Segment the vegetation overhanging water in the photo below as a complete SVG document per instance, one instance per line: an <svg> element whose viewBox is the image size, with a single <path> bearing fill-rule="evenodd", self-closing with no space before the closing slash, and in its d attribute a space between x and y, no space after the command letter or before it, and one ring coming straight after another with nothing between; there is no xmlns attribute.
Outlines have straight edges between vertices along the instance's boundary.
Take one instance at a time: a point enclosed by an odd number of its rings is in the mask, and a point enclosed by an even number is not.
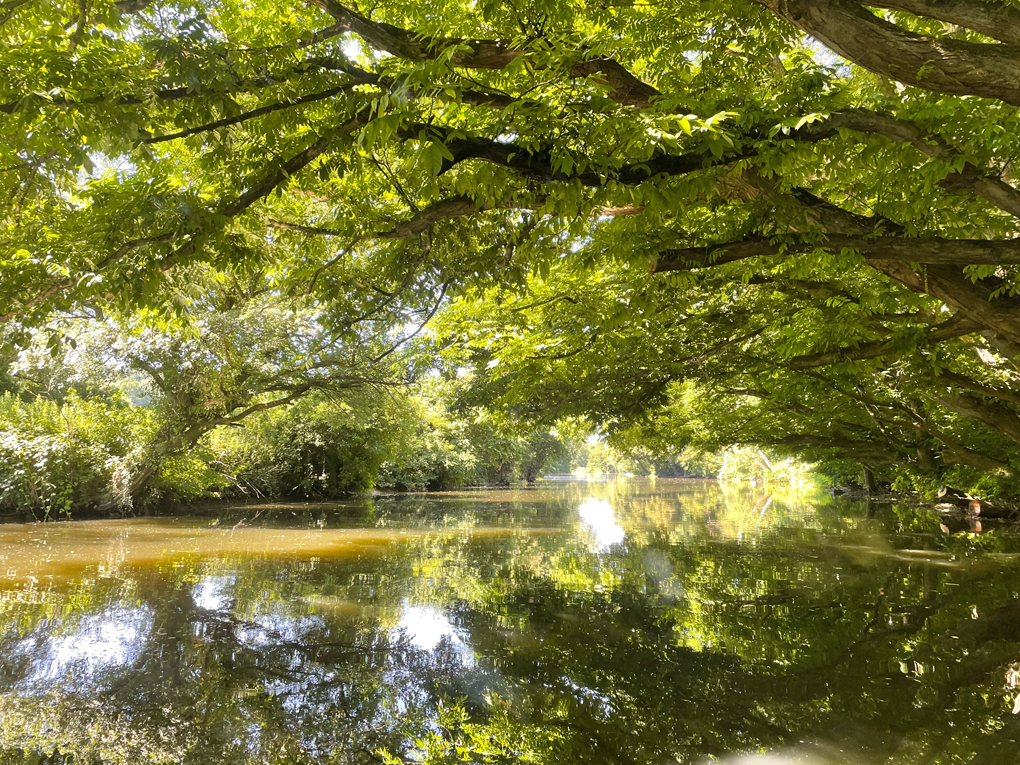
<svg viewBox="0 0 1020 765"><path fill-rule="evenodd" d="M1015 529L991 521L1020 514L1020 18L1017 0L0 0L0 519L74 521L0 527L0 763L346 763L390 765L667 765L769 750L807 762L901 765L1014 765L1020 761L1020 626ZM529 490L384 497L365 494L527 484L548 473L718 477L722 483L556 483ZM943 501L945 512L845 501L854 494ZM809 482L840 487L842 499L807 494Z"/></svg>

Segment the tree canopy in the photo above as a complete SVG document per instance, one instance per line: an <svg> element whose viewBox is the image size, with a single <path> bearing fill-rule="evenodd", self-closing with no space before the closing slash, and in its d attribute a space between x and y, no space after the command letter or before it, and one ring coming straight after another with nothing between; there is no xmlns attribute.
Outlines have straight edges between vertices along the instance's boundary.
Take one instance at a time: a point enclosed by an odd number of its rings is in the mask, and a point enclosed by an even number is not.
<svg viewBox="0 0 1020 765"><path fill-rule="evenodd" d="M901 462L934 479L955 465L1000 482L1020 470L1020 399L1013 390L1020 339L1016 228L1020 195L1011 180L1020 131L1020 4L979 0L744 0L425 2L362 3L193 0L51 3L11 0L0 4L0 193L4 194L0 313L12 341L58 314L87 309L185 314L202 301L210 281L261 285L259 296L326 314L323 333L343 337L366 314L425 317L452 298L444 327L461 363L475 364L505 403L557 415L579 414L619 431L649 426L656 436L716 443L767 442L876 466Z"/></svg>

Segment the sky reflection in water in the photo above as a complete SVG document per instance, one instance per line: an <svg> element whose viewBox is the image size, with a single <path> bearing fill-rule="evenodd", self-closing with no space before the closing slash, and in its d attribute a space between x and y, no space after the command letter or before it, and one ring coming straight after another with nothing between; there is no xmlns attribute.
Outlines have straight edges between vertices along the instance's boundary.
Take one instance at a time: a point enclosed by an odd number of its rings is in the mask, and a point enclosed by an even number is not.
<svg viewBox="0 0 1020 765"><path fill-rule="evenodd" d="M189 518L0 527L0 750L0 762L27 762L56 750L69 761L377 763L388 755L410 762L663 763L782 750L824 763L1020 763L1017 718L1012 712L1020 673L1020 544L1011 528L949 534L925 511L839 502L826 497L754 493L687 481L634 481L544 484L537 489L364 499L341 504L280 506L270 509L234 508Z"/></svg>

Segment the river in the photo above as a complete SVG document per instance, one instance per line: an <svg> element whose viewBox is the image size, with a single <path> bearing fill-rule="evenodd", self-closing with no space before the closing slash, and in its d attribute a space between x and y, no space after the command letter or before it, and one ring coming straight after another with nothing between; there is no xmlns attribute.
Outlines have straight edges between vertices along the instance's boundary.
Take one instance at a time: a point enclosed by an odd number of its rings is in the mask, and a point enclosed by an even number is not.
<svg viewBox="0 0 1020 765"><path fill-rule="evenodd" d="M351 499L341 503L217 507L182 517L1 525L0 530L0 763L526 763L650 765L770 751L835 763L1014 765L1020 757L1020 535L1008 526L949 532L929 510L841 501L819 493L726 488L711 482L635 479L611 481L543 481L535 488Z"/></svg>

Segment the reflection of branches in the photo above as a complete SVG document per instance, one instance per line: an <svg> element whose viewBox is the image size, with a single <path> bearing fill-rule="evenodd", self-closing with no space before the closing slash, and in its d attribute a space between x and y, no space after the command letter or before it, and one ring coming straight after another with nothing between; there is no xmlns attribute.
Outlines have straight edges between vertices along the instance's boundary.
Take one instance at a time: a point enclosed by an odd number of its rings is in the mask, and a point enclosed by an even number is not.
<svg viewBox="0 0 1020 765"><path fill-rule="evenodd" d="M864 627L861 636L829 660L777 678L769 690L778 696L789 696L793 688L800 688L809 696L822 695L831 692L830 679L837 667L852 665L863 650L885 641L915 635L923 631L937 613L944 610L951 603L935 600L906 609L912 618L900 626L877 630L888 613L885 608L886 595L896 580L897 572L891 572L880 591L880 596L871 607L874 615ZM965 619L954 629L946 632L946 636L952 639L951 645L971 654L974 646L993 642L998 639L1008 639L1012 644L1006 649L1008 657L1014 655L1017 626L1020 622L1020 601L1013 602L978 620ZM914 726L922 724L947 708L957 692L967 685L981 682L981 678L1001 666L1005 656L1001 650L988 655L983 652L967 661L956 662L950 665L949 677L939 681L937 689L938 700L927 704L921 720L913 719L910 724ZM998 571L971 579L972 584L998 576ZM898 672L887 676L888 681L907 679Z"/></svg>
<svg viewBox="0 0 1020 765"><path fill-rule="evenodd" d="M614 761L629 764L635 762L632 758L625 757L617 745L613 744L600 735L597 728L581 725L563 718L543 718L540 723L550 726L563 728L582 733L593 741L597 746L600 754L604 756L612 752ZM700 749L701 753L709 753L722 754L723 750L703 745ZM707 740L703 744L708 744Z"/></svg>

